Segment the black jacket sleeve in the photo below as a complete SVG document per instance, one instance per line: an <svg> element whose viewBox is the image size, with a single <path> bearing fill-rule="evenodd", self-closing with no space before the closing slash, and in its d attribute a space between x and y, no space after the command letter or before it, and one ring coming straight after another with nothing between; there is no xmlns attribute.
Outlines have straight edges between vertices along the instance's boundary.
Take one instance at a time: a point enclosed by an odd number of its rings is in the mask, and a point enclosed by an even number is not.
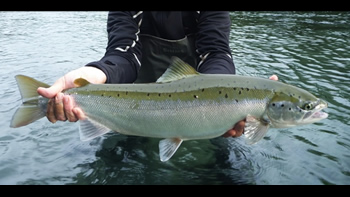
<svg viewBox="0 0 350 197"><path fill-rule="evenodd" d="M144 16L143 12L135 11L117 11L113 12L109 12L107 21L108 43L104 57L101 60L87 64L86 66L93 66L99 68L106 74L107 78L106 83L130 83L136 80L142 56L141 49L141 44L139 40L140 26L142 20ZM198 71L202 73L221 74L234 74L235 70L229 46L229 38L231 22L229 12L219 11L202 11L197 15L197 19L196 36L196 48L201 60L198 65ZM170 29L163 32L170 32L174 31L174 25L164 25ZM159 24L162 24L164 17L155 17ZM164 27L154 27L158 29L166 28ZM167 38L168 35L158 35ZM178 37L183 35L179 33ZM160 14L156 16L164 16ZM179 30L178 32L183 32Z"/></svg>
<svg viewBox="0 0 350 197"><path fill-rule="evenodd" d="M231 27L231 22L229 12L219 11L203 11L199 13L198 20L196 39L196 43L197 51L200 55L200 61L197 68L199 72L203 73L214 74L235 74L235 68L232 57L231 52L229 45L229 38Z"/></svg>
<svg viewBox="0 0 350 197"><path fill-rule="evenodd" d="M86 66L91 66L96 67L100 69L106 74L107 78L106 83L128 83L132 82L136 79L138 70L140 66L141 54L141 44L138 37L139 31L139 27L140 21L142 17L142 12L132 11L116 11L114 12L109 12L108 17L107 23L108 43L104 57L101 60L87 64Z"/></svg>

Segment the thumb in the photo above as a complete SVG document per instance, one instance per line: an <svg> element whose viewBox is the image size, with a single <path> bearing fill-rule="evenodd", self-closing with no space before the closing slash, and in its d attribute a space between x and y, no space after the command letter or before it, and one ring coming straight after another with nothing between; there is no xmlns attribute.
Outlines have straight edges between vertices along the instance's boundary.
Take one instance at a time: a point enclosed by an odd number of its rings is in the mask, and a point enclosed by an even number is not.
<svg viewBox="0 0 350 197"><path fill-rule="evenodd" d="M56 81L51 87L47 88L39 87L37 90L38 94L39 94L44 97L48 98L52 98L56 96L59 93L66 88L65 80L64 77L62 77Z"/></svg>

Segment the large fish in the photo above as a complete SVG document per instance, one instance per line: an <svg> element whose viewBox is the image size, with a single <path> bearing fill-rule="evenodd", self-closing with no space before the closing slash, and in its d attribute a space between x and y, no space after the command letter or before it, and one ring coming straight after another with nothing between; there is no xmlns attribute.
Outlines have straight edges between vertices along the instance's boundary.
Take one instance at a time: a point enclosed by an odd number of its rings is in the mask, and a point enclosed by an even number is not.
<svg viewBox="0 0 350 197"><path fill-rule="evenodd" d="M155 83L139 84L92 84L81 78L75 80L76 88L69 89L64 92L74 98L75 104L82 109L87 118L80 121L80 139L84 141L89 140L113 130L122 134L158 138L165 138L159 141L160 161L166 161L171 158L183 141L187 140L208 139L220 136L233 127L236 122L246 119L245 134L248 143L252 144L262 139L269 127L282 128L313 123L327 118L328 114L320 111L327 107L327 103L304 90L281 82L255 77L219 74L201 74L178 58L173 58L173 62L163 75ZM48 99L38 95L37 87L50 87L48 85L26 76L17 74L16 78L22 97L23 103L17 110L12 118L11 127L21 127L39 119L46 115Z"/></svg>

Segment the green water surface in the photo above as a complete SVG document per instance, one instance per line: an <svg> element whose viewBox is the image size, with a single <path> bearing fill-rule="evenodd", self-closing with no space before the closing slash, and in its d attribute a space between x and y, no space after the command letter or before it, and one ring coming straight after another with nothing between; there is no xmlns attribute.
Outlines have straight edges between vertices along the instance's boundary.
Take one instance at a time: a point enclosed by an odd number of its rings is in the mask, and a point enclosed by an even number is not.
<svg viewBox="0 0 350 197"><path fill-rule="evenodd" d="M314 124L285 129L271 129L261 141L254 145L246 145L243 138L225 138L221 137L210 140L185 141L169 162L160 162L158 151L158 140L140 137L132 137L111 133L87 142L79 141L78 123L60 122L51 125L45 118L27 126L15 129L9 127L11 118L21 101L14 76L18 74L25 74L51 84L59 77L71 70L82 66L89 62L98 60L103 56L107 42L106 24L107 12L0 12L0 127L0 184L185 184L304 184L318 185L327 184L335 184L342 185L350 183L350 48L350 12L231 12L232 26L230 38L230 45L238 74L268 78L272 74L279 75L279 80L305 89L328 102L329 108L325 111L330 114L327 119Z"/></svg>

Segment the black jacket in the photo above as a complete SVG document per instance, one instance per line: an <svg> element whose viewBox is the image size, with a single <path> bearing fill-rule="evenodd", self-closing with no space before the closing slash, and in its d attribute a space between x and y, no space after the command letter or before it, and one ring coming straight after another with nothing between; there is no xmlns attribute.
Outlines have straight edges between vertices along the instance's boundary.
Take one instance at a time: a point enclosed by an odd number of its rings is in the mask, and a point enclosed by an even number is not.
<svg viewBox="0 0 350 197"><path fill-rule="evenodd" d="M198 71L202 73L221 74L235 74L235 68L229 46L229 38L231 22L229 12L219 11L183 11L159 11L155 12L129 11L116 11L114 12L109 12L107 24L108 39L108 43L104 57L99 61L89 63L87 66L93 66L99 68L106 74L107 78L106 83L129 83L135 81L140 65L142 54L141 50L142 46L139 40L139 34L147 34L170 40L175 40L183 38L188 35L194 34L196 39L195 44L198 57L202 60L199 64Z"/></svg>

